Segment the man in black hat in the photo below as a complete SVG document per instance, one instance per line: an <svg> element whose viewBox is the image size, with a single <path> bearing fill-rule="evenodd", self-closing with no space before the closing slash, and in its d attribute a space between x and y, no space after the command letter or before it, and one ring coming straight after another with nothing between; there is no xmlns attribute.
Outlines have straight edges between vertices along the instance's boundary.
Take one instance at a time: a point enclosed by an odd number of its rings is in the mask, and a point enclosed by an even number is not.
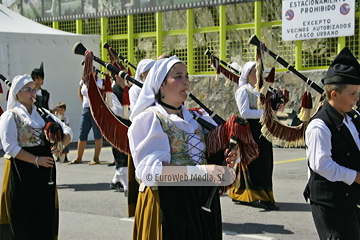
<svg viewBox="0 0 360 240"><path fill-rule="evenodd" d="M360 141L359 137L360 129L360 117L352 108L356 103L359 98L358 94L360 89L360 65L346 46L334 60L322 81L325 85L324 87L326 98L323 105L316 115L312 118L307 128L305 137L307 149L307 155L310 173L307 187L304 193L305 199L309 198L313 217L318 234L320 239L360 240L360 165Z"/></svg>
<svg viewBox="0 0 360 240"><path fill-rule="evenodd" d="M46 90L42 88L41 87L43 83L44 79L44 74L43 63L41 63L40 68L36 68L31 72L31 76L35 83L36 87L38 90L36 96L36 100L40 105L42 107L48 110L52 110L52 101L50 95L50 93Z"/></svg>

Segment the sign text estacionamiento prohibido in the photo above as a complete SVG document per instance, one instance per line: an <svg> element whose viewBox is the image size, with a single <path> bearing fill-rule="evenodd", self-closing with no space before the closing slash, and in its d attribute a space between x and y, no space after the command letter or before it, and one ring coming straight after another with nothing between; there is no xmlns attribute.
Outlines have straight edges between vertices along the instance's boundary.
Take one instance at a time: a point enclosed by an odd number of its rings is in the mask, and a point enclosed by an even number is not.
<svg viewBox="0 0 360 240"><path fill-rule="evenodd" d="M290 0L282 0L282 37L283 41L325 38L348 36L354 35L355 29L355 0L296 0L298 1Z"/></svg>

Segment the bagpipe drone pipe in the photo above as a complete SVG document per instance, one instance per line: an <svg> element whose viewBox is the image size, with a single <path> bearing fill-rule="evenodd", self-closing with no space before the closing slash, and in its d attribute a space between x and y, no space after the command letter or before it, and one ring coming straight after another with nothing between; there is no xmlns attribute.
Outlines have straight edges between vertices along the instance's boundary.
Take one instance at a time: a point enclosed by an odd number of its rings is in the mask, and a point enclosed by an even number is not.
<svg viewBox="0 0 360 240"><path fill-rule="evenodd" d="M122 55L117 53L108 43L104 43L103 47L109 51L115 56L119 59L124 62L130 66L135 70L137 70L136 66L134 65L130 62L124 57Z"/></svg>
<svg viewBox="0 0 360 240"><path fill-rule="evenodd" d="M50 142L52 146L56 147L57 151L60 154L56 157L59 157L61 162L65 161L64 160L63 150L64 150L63 142L64 135L63 130L60 124L54 120L52 116L40 106L38 102L34 99L33 99L37 112L38 112L45 122L44 132L45 134L46 139ZM1 73L0 75L0 79L4 81L9 89L11 88L11 82L5 78ZM54 170L52 166L50 169L50 176L48 184L51 185L53 184L53 172Z"/></svg>
<svg viewBox="0 0 360 240"><path fill-rule="evenodd" d="M103 72L95 67L94 65L93 68L93 69L95 72L104 76L108 76L108 74L104 72ZM84 59L82 62L81 60L81 65L83 66L85 62ZM111 76L109 77L113 80L116 80Z"/></svg>

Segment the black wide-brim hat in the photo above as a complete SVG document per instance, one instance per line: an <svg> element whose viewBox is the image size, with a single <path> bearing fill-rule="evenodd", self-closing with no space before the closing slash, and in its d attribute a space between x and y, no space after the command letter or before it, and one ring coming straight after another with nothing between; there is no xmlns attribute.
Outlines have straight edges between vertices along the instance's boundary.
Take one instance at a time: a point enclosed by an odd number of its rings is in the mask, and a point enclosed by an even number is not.
<svg viewBox="0 0 360 240"><path fill-rule="evenodd" d="M344 47L334 60L330 66L325 76L321 81L324 85L331 84L343 84L360 85L360 64L350 51L348 47Z"/></svg>
<svg viewBox="0 0 360 240"><path fill-rule="evenodd" d="M31 75L40 76L38 77L44 78L43 61L40 66L40 68L36 68L32 70L34 71L31 72Z"/></svg>

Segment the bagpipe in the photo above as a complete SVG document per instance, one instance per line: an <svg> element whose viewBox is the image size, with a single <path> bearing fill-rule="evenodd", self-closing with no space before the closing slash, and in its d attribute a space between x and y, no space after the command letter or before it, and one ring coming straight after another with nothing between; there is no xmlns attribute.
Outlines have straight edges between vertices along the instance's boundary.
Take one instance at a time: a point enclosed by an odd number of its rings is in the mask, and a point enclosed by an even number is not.
<svg viewBox="0 0 360 240"><path fill-rule="evenodd" d="M257 48L256 52L257 82L258 88L260 92L259 104L264 110L264 114L260 120L262 124L261 132L268 140L277 139L282 140L285 147L295 147L304 145L304 136L306 128L311 116L310 115L313 107L312 104L312 98L309 90L305 91L302 97L300 113L297 115L302 122L300 125L293 127L281 124L271 109L270 105L271 105L269 96L266 92L268 87L274 82L275 74L275 69L272 67L271 73L264 80L263 75L263 55L265 51L267 53L279 63L299 77L318 93L322 94L324 90L311 80L300 73L290 64L267 48L264 43L260 42L256 35L253 35L249 40L249 44L255 45Z"/></svg>
<svg viewBox="0 0 360 240"><path fill-rule="evenodd" d="M321 95L323 96L324 90L314 82L299 72L290 64L278 55L277 55L267 48L264 43L263 43L254 35L249 39L249 43L256 46L260 52L256 56L262 56L262 52L266 52L279 63L286 68L292 72L305 82L309 87L313 89ZM310 111L312 108L312 101L311 96L309 91L305 91L302 97L302 101L301 108L299 115L300 120L304 121L305 123L309 121L311 117L310 115ZM357 106L354 106L352 110L349 112L347 114L360 123L360 117L357 111Z"/></svg>
<svg viewBox="0 0 360 240"><path fill-rule="evenodd" d="M221 73L223 75L231 82L238 84L239 84L239 80L241 73L238 69L236 69L229 64L215 56L213 53L212 54L209 48L203 53L208 56L210 59L210 64L216 71L217 75ZM271 93L271 97L272 107L274 111L278 111L281 104L285 105L289 100L289 92L283 88L278 90L275 89L271 87L269 87L270 93ZM231 71L227 70L230 69Z"/></svg>
<svg viewBox="0 0 360 240"><path fill-rule="evenodd" d="M62 141L64 137L64 133L62 128L60 124L54 120L52 116L40 106L38 102L34 99L33 99L37 112L38 112L45 122L44 132L45 134L46 139L50 142L52 146L55 146L57 151L60 154L56 157L59 157L61 162L64 162L63 150L64 150L63 142ZM1 73L0 75L0 79L2 79L6 84L8 88L9 90L11 86L11 82L5 78ZM53 184L53 167L51 167L50 170L50 176L48 184L51 185Z"/></svg>

